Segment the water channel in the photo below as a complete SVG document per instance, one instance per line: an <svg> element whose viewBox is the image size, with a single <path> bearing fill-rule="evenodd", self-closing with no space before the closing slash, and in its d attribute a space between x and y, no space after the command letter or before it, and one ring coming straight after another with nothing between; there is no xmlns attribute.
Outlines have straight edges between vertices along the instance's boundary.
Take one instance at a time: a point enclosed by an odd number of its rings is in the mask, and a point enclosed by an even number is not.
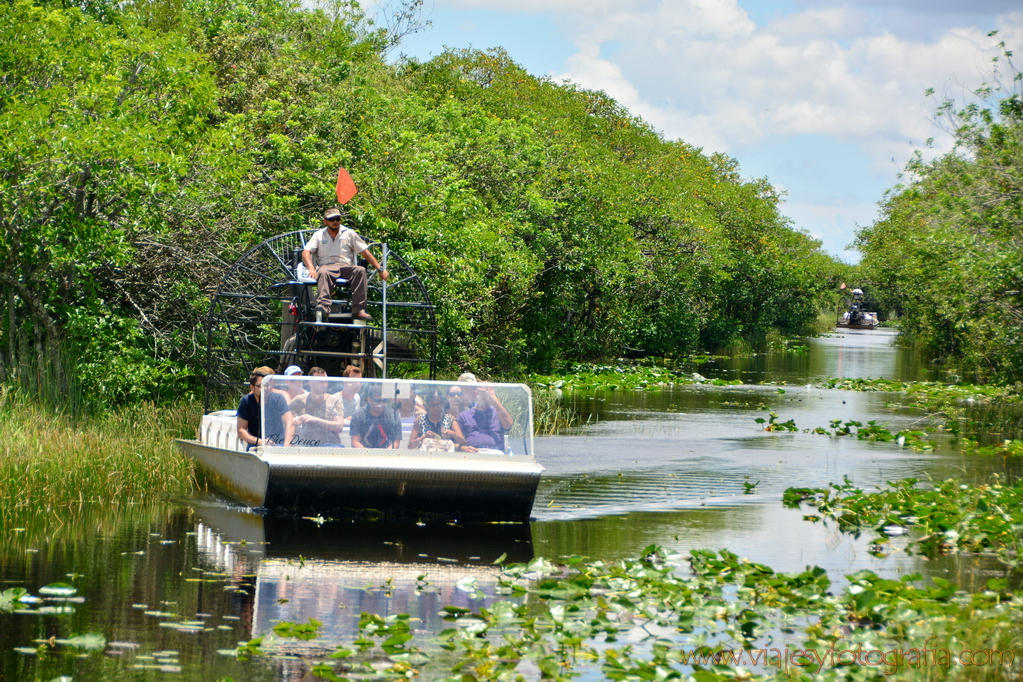
<svg viewBox="0 0 1023 682"><path fill-rule="evenodd" d="M0 528L0 590L24 586L38 601L0 604L0 680L108 680L112 679L253 680L308 680L302 660L293 658L240 661L230 654L240 642L268 633L278 621L322 621L319 638L294 644L292 654L321 654L355 638L360 612L412 615L416 629L432 633L447 627L440 610L448 605L476 608L494 598L498 557L510 562L577 554L608 559L636 557L651 543L679 551L724 548L780 571L797 571L814 564L827 569L833 580L863 568L894 576L909 572L946 577L969 589L999 572L995 562L954 556L930 561L896 551L884 559L870 554L867 542L803 520L803 512L780 504L783 489L794 486L820 487L847 477L863 489L901 478L985 480L995 473L1018 478L1020 468L1001 459L963 454L950 437L934 434L935 450L922 452L898 446L809 433L835 419L884 422L891 431L934 427L899 395L818 388L827 377L941 379L910 351L895 347L890 330L849 331L807 341L807 349L702 365L698 371L708 378L741 379L742 385L695 385L657 392L582 392L567 394L563 399L586 417L586 424L562 435L537 438L536 451L546 470L530 524L473 526L342 519L263 518L207 494L141 509L89 510L43 529ZM772 411L801 428L796 432L766 432L754 420ZM56 582L74 586L74 594L47 595L39 589Z"/></svg>

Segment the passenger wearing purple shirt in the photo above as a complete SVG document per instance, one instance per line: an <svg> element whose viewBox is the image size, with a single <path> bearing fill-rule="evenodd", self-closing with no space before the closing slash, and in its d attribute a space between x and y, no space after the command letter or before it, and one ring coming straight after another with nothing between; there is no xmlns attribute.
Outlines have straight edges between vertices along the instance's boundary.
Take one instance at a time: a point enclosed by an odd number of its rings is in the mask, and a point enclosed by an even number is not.
<svg viewBox="0 0 1023 682"><path fill-rule="evenodd" d="M474 447L504 451L504 436L514 422L508 410L500 403L492 386L481 385L477 390L475 407L465 410L458 415L458 422L467 444Z"/></svg>

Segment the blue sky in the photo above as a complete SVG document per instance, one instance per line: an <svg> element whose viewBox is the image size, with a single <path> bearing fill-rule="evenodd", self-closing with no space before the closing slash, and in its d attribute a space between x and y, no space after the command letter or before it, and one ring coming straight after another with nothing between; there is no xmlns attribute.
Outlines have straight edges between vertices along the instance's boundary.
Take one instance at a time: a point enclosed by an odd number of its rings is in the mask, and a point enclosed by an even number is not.
<svg viewBox="0 0 1023 682"><path fill-rule="evenodd" d="M1023 49L1023 6L1016 0L536 0L425 0L423 13L433 26L406 38L394 52L426 60L447 48L504 48L514 60L534 74L605 91L671 139L680 138L709 152L723 152L737 159L745 177L765 177L787 193L783 211L796 226L822 241L827 252L853 263L858 253L843 249L853 241L857 227L871 224L884 191L898 182L898 173L915 150L934 136L937 151L948 150L950 140L931 120L934 101L923 96L927 87L958 96L990 77L991 58L998 54L996 39L1005 40L1009 48ZM997 28L998 39L986 35Z"/></svg>

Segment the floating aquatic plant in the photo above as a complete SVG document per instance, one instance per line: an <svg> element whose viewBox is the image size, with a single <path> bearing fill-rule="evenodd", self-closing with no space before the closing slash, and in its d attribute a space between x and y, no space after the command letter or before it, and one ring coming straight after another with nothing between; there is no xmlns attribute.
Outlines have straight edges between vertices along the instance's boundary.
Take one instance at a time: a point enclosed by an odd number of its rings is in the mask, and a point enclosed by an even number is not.
<svg viewBox="0 0 1023 682"><path fill-rule="evenodd" d="M979 594L967 595L940 577L927 586L917 573L890 580L866 570L846 576L847 586L837 591L826 571L818 567L783 574L727 551L693 550L688 558L652 545L638 558L612 562L571 556L556 565L545 559L505 567L497 592L505 597L477 610L446 606L442 613L452 626L415 644L407 613L382 617L363 613L359 638L329 655L306 660L310 675L322 679L428 679L449 682L540 679L683 680L702 682L790 679L870 680L957 676L1007 680L1020 672L1020 661L1012 653L1023 637L1023 600L1006 591L1006 580L992 579ZM259 643L246 645L250 654L270 655ZM968 667L980 660L981 653L986 669Z"/></svg>
<svg viewBox="0 0 1023 682"><path fill-rule="evenodd" d="M929 555L956 552L995 551L1002 561L1014 567L1020 566L1019 549L1023 540L1023 480L1008 486L996 474L990 484L972 486L955 479L947 479L927 488L918 487L918 479L908 478L893 482L871 493L855 487L847 476L841 485L833 484L827 488L788 488L783 495L783 502L790 506L811 505L821 517L835 521L841 531L853 533L875 532L874 545L880 548L890 544L891 537L903 535L895 529L913 529L906 549Z"/></svg>
<svg viewBox="0 0 1023 682"><path fill-rule="evenodd" d="M785 422L778 422L779 416L776 412L769 412L769 419L759 418L753 420L759 424L767 424L763 428L764 431L772 431L770 432L781 431L798 432L799 428L795 424L794 420L790 419Z"/></svg>

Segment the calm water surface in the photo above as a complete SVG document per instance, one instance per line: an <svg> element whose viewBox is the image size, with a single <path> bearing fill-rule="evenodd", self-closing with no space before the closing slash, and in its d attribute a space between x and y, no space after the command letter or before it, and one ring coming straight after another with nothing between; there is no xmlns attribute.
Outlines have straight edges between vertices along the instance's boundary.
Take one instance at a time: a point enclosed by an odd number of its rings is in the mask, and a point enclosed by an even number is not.
<svg viewBox="0 0 1023 682"><path fill-rule="evenodd" d="M536 452L547 470L534 507L535 522L528 525L401 524L347 520L262 518L209 496L122 511L88 510L41 529L0 528L0 590L24 586L39 602L0 602L0 680L186 679L301 680L307 668L300 658L320 655L355 639L360 612L412 615L414 628L430 633L450 626L439 615L446 604L475 608L495 599L497 558L513 561L578 554L609 559L638 556L650 543L678 550L723 548L786 572L819 564L835 579L864 567L891 576L913 571L950 578L969 589L1000 572L993 562L952 557L930 562L898 551L883 560L868 554L866 542L802 520L803 512L781 506L781 492L789 486L821 486L848 478L864 489L903 477L984 481L994 474L1019 476L1018 466L989 458L964 456L949 438L935 434L936 451L921 453L895 446L796 432L765 432L754 420L772 411L803 429L828 426L832 419L884 422L890 430L932 428L919 411L906 407L898 395L820 389L815 386L828 376L940 380L909 351L892 346L892 333L878 329L809 340L807 352L775 354L700 366L703 376L744 380L743 386L693 386L662 392L573 393L564 399L590 418L588 424L565 435L537 439ZM324 623L318 639L289 644L289 656L242 662L226 654L243 641L269 633L278 621L306 622L312 617ZM39 594L42 586L60 582L78 589L72 600ZM94 643L95 653L69 645Z"/></svg>

